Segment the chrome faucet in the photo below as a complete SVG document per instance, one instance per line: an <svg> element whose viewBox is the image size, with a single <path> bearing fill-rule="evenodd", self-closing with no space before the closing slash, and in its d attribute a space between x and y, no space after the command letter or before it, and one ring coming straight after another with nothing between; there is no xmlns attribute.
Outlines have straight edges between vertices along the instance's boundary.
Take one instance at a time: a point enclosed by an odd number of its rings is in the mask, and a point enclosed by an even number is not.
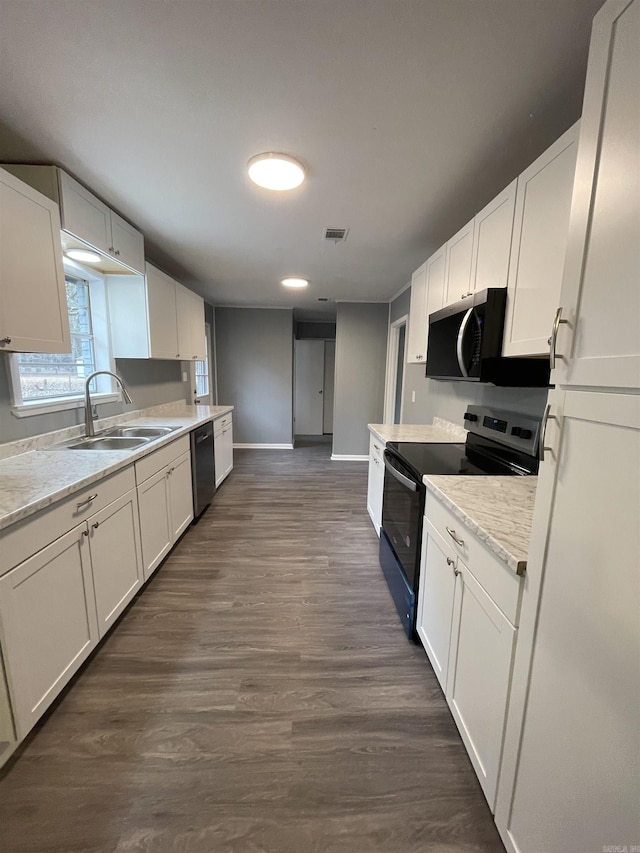
<svg viewBox="0 0 640 853"><path fill-rule="evenodd" d="M85 433L87 437L91 437L95 435L91 406L90 389L89 390L90 382L98 375L109 375L116 379L122 390L124 402L131 404L133 401L122 379L116 374L110 371L104 370L100 370L92 373L87 377L85 384Z"/></svg>

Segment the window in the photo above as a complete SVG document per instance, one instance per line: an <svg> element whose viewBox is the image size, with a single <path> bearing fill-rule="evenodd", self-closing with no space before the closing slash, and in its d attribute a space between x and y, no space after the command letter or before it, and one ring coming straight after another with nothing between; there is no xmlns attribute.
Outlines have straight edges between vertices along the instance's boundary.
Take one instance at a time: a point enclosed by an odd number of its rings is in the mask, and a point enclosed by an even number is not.
<svg viewBox="0 0 640 853"><path fill-rule="evenodd" d="M75 407L84 404L85 378L97 369L112 370L109 348L104 281L94 274L84 275L77 270L71 272L65 265L65 278L72 351L68 353L16 353L11 360L11 372L13 391L14 413L20 416ZM94 396L103 395L99 400L116 399L110 377L101 376L93 380L91 387Z"/></svg>
<svg viewBox="0 0 640 853"><path fill-rule="evenodd" d="M209 359L208 348L208 335L205 334L205 360L200 360L195 362L196 399L199 399L205 397L209 394L209 368L208 363Z"/></svg>

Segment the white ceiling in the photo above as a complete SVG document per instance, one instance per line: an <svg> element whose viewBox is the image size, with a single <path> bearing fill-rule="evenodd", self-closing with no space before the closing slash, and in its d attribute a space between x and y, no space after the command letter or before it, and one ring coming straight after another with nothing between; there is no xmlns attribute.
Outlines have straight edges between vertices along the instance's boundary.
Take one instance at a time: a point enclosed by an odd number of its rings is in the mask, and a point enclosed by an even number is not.
<svg viewBox="0 0 640 853"><path fill-rule="evenodd" d="M591 20L601 0L201 0L0 0L0 159L59 163L145 232L149 256L215 304L282 306L324 310L318 300L385 301L410 279L411 272L566 129L580 114ZM300 189L279 195L254 187L245 176L247 159L261 151L281 151L299 157L308 167L309 179ZM312 280L307 291L292 293L279 286L281 276L299 274ZM322 241L324 226L350 227L348 241L340 246Z"/></svg>

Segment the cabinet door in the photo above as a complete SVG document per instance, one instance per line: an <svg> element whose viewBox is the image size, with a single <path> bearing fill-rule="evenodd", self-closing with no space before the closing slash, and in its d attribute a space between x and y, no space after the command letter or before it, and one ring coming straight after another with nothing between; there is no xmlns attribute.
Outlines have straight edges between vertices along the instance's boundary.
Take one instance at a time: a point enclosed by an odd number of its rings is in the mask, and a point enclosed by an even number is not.
<svg viewBox="0 0 640 853"><path fill-rule="evenodd" d="M143 275L145 270L144 249L144 239L142 233L117 214L112 211L110 213L113 254L117 257L117 260Z"/></svg>
<svg viewBox="0 0 640 853"><path fill-rule="evenodd" d="M171 278L151 264L146 264L146 276L149 334L149 349L151 358L166 359L179 359L176 295L176 282Z"/></svg>
<svg viewBox="0 0 640 853"><path fill-rule="evenodd" d="M475 219L472 264L472 290L476 292L491 287L507 287L514 218L517 182L517 178L481 211Z"/></svg>
<svg viewBox="0 0 640 853"><path fill-rule="evenodd" d="M471 271L473 250L474 228L475 219L470 221L446 243L446 279L444 305L453 304L471 292Z"/></svg>
<svg viewBox="0 0 640 853"><path fill-rule="evenodd" d="M101 638L114 623L141 586L143 581L143 574L136 490L132 489L88 520L91 550L91 559L99 634Z"/></svg>
<svg viewBox="0 0 640 853"><path fill-rule="evenodd" d="M190 303L190 320L191 360L202 360L206 359L205 336L204 299L195 293L188 290Z"/></svg>
<svg viewBox="0 0 640 853"><path fill-rule="evenodd" d="M444 304L446 261L446 246L442 246L438 251L431 256L427 262L426 273L426 298L425 359L428 352L428 319L430 314L442 308Z"/></svg>
<svg viewBox="0 0 640 853"><path fill-rule="evenodd" d="M190 292L176 281L175 286L177 328L178 350L180 360L193 360L192 325L192 314L193 304L190 298Z"/></svg>
<svg viewBox="0 0 640 853"><path fill-rule="evenodd" d="M530 853L551 850L601 850L613 839L638 838L638 757L640 753L640 621L638 617L640 533L640 396L633 394L556 391L551 408L563 427L547 435L546 445L552 448L541 468L538 489L545 500L542 508L537 497L532 530L528 576L534 594L524 598L522 611L496 817L497 824L510 849Z"/></svg>
<svg viewBox="0 0 640 853"><path fill-rule="evenodd" d="M417 631L444 693L446 690L453 607L456 578L455 556L448 548L440 536L425 518L423 533L418 602Z"/></svg>
<svg viewBox="0 0 640 853"><path fill-rule="evenodd" d="M172 543L171 521L169 508L168 469L163 468L154 475L138 486L138 498L144 579L148 580L151 575L170 551Z"/></svg>
<svg viewBox="0 0 640 853"><path fill-rule="evenodd" d="M426 262L413 273L411 283L409 322L407 344L407 363L424 363L426 358L427 317L426 312Z"/></svg>
<svg viewBox="0 0 640 853"><path fill-rule="evenodd" d="M560 354L551 381L563 385L637 389L640 385L640 157L640 74L638 68L638 47L640 43L640 2L607 3L594 25L589 60L565 270L559 304L568 324L560 326L556 351Z"/></svg>
<svg viewBox="0 0 640 853"><path fill-rule="evenodd" d="M59 206L4 170L0 170L0 351L47 352L71 352L71 347L60 234Z"/></svg>
<svg viewBox="0 0 640 853"><path fill-rule="evenodd" d="M446 694L447 700L490 807L493 812L502 749L516 630L467 568L458 561L459 572L454 605L448 678Z"/></svg>
<svg viewBox="0 0 640 853"><path fill-rule="evenodd" d="M3 647L17 732L20 740L26 735L97 644L98 632L86 525L84 522L0 578L0 621L3 633Z"/></svg>
<svg viewBox="0 0 640 853"><path fill-rule="evenodd" d="M111 212L109 208L78 182L62 170L58 170L60 194L62 227L67 231L94 247L107 254L112 254L113 245L111 231Z"/></svg>
<svg viewBox="0 0 640 853"><path fill-rule="evenodd" d="M224 451L224 476L226 478L233 468L233 426L231 421L223 432L224 439L223 443Z"/></svg>
<svg viewBox="0 0 640 853"><path fill-rule="evenodd" d="M384 467L379 457L372 453L369 458L368 488L367 497L367 508L377 534L380 535L381 518L382 510L382 492L384 480Z"/></svg>
<svg viewBox="0 0 640 853"><path fill-rule="evenodd" d="M512 248L509 273L503 354L509 356L546 355L549 351L548 341L559 297L564 265L572 191L574 180L579 123L571 128L523 173L518 177Z"/></svg>
<svg viewBox="0 0 640 853"><path fill-rule="evenodd" d="M169 496L172 542L176 541L193 520L193 492L191 466L191 456L189 450L169 465Z"/></svg>

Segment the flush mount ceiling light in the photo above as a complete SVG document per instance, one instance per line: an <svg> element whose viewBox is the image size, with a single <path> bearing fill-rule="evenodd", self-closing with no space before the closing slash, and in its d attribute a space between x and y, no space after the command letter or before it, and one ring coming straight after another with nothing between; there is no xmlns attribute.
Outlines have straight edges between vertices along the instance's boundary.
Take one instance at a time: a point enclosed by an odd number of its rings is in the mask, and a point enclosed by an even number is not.
<svg viewBox="0 0 640 853"><path fill-rule="evenodd" d="M296 277L288 277L290 278L285 278L281 281L282 285L292 288L303 288L307 286L309 282L305 279Z"/></svg>
<svg viewBox="0 0 640 853"><path fill-rule="evenodd" d="M284 154L271 152L257 155L248 161L248 173L251 180L258 185L264 188L279 191L291 190L299 186L305 180L305 172L303 167L297 160Z"/></svg>
<svg viewBox="0 0 640 853"><path fill-rule="evenodd" d="M100 255L92 251L80 249L70 249L65 252L67 257L78 262L91 263L98 263L101 259Z"/></svg>

